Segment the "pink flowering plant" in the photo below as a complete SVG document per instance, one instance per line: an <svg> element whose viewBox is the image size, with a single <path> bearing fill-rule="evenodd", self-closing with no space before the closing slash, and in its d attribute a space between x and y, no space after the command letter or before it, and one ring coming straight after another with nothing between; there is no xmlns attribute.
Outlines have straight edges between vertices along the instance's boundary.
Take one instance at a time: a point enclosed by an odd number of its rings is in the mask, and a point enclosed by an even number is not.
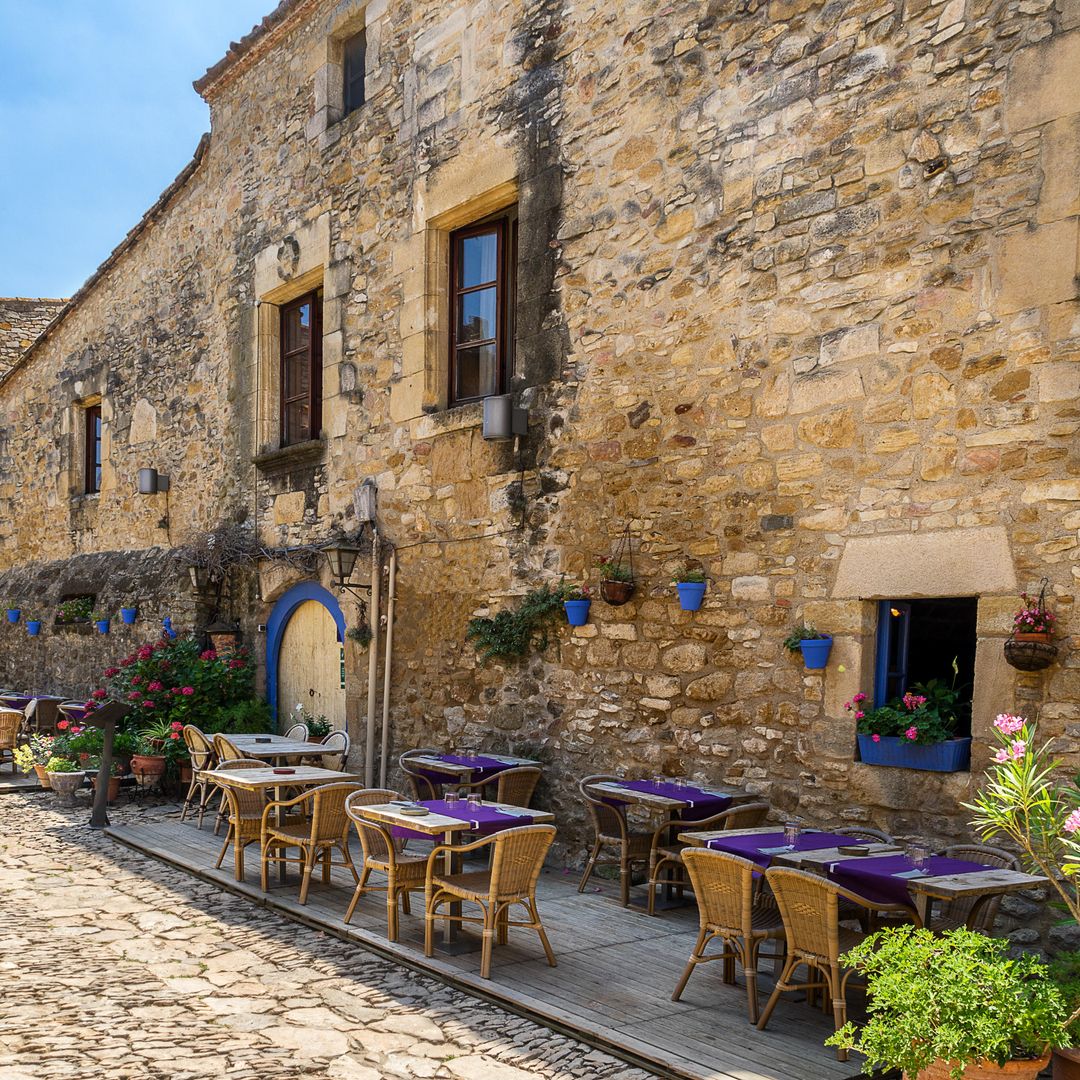
<svg viewBox="0 0 1080 1080"><path fill-rule="evenodd" d="M913 743L924 744L939 743L953 737L957 729L959 714L963 708L958 701L959 693L940 680L931 680L924 684L915 684L900 697L884 705L875 707L866 693L858 692L843 707L855 717L858 734L870 736L876 743L883 737L897 737Z"/></svg>
<svg viewBox="0 0 1080 1080"><path fill-rule="evenodd" d="M1055 628L1056 616L1045 608L1042 597L1031 598L1027 593L1021 593L1022 606L1014 616L1013 633L1047 633L1052 634Z"/></svg>

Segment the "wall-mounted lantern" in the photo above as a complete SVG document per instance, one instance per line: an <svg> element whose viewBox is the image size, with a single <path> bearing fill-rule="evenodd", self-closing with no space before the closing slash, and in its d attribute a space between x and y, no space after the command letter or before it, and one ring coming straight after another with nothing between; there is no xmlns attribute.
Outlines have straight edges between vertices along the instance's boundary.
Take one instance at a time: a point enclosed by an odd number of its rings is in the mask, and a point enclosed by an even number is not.
<svg viewBox="0 0 1080 1080"><path fill-rule="evenodd" d="M170 486L169 477L160 473L154 468L139 468L138 473L138 494L150 495L168 491Z"/></svg>
<svg viewBox="0 0 1080 1080"><path fill-rule="evenodd" d="M363 550L355 544L345 539L331 540L321 548L326 556L334 584L339 588L354 591L368 586L354 585L351 580L356 563Z"/></svg>
<svg viewBox="0 0 1080 1080"><path fill-rule="evenodd" d="M486 440L507 440L526 435L528 426L528 410L514 405L510 394L485 397L483 401L483 416L482 437Z"/></svg>

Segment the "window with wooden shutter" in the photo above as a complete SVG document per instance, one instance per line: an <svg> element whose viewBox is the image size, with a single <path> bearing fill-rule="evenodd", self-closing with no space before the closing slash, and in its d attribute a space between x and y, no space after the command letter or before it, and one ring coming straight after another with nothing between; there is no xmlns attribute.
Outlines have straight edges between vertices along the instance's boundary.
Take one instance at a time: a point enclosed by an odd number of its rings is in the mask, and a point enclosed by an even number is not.
<svg viewBox="0 0 1080 1080"><path fill-rule="evenodd" d="M321 425L322 374L321 297L316 291L283 306L281 310L281 443L282 447L319 438Z"/></svg>
<svg viewBox="0 0 1080 1080"><path fill-rule="evenodd" d="M344 83L343 114L347 115L361 107L365 101L365 86L367 45L366 30L362 30L345 40L343 48L343 75Z"/></svg>

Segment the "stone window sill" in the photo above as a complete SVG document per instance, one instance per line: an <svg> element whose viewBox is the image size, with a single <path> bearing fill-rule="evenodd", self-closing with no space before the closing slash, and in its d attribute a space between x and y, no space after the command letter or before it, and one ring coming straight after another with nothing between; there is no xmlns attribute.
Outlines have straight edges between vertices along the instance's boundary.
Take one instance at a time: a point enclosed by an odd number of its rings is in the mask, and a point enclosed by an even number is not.
<svg viewBox="0 0 1080 1080"><path fill-rule="evenodd" d="M417 433L418 437L425 438L481 426L483 422L483 401L479 400L445 408L427 414L419 421Z"/></svg>
<svg viewBox="0 0 1080 1080"><path fill-rule="evenodd" d="M253 462L262 473L277 473L301 466L321 462L325 456L326 442L320 438L261 453L253 457Z"/></svg>

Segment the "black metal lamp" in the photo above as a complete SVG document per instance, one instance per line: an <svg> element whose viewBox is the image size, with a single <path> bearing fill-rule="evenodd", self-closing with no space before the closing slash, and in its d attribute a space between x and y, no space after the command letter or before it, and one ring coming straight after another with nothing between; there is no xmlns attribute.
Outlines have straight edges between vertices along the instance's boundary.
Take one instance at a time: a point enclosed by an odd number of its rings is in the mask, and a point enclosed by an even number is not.
<svg viewBox="0 0 1080 1080"><path fill-rule="evenodd" d="M193 565L188 567L190 577L193 585L197 592L203 593L208 591L211 583L211 576L208 568L203 566L195 566Z"/></svg>
<svg viewBox="0 0 1080 1080"><path fill-rule="evenodd" d="M345 540L334 540L326 544L322 549L326 556L334 583L341 588L353 588L350 582L355 565L362 551L360 547Z"/></svg>

